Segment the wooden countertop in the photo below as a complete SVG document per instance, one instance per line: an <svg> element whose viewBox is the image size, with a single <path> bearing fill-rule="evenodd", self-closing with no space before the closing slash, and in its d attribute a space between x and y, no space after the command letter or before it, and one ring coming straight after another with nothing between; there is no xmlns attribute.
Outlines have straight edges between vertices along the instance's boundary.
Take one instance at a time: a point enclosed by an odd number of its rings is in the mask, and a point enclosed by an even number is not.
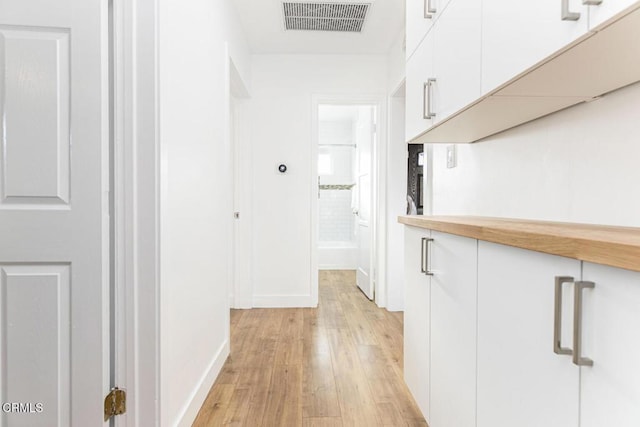
<svg viewBox="0 0 640 427"><path fill-rule="evenodd" d="M399 216L398 221L403 224L472 238L565 257L637 271L640 271L640 228L622 227L514 219L467 216Z"/></svg>

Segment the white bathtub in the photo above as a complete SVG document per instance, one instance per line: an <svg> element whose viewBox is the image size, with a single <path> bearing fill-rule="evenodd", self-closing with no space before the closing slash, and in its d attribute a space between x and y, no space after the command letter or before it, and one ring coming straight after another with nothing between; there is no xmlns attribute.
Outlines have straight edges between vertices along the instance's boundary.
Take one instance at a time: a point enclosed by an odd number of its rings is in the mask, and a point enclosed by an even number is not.
<svg viewBox="0 0 640 427"><path fill-rule="evenodd" d="M320 270L355 270L357 267L357 242L352 241L324 242L320 241L318 249L318 265Z"/></svg>

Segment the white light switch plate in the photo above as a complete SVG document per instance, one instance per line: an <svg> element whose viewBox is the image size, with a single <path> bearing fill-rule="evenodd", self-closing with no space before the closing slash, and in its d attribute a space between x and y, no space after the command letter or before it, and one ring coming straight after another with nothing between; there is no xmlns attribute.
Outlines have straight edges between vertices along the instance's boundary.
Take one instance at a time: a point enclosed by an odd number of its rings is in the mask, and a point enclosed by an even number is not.
<svg viewBox="0 0 640 427"><path fill-rule="evenodd" d="M448 168L455 168L457 165L457 161L456 146L454 145L449 145L446 147L447 167Z"/></svg>

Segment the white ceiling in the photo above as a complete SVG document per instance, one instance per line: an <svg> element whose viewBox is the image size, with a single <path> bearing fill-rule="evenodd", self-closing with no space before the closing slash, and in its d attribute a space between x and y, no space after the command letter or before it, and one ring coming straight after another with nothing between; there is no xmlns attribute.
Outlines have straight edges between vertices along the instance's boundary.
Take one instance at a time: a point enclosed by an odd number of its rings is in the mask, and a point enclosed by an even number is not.
<svg viewBox="0 0 640 427"><path fill-rule="evenodd" d="M236 7L252 52L261 53L356 54L386 54L404 27L404 0L351 0L331 1L338 3L370 3L371 7L361 33L285 30L283 22L282 0L232 0Z"/></svg>

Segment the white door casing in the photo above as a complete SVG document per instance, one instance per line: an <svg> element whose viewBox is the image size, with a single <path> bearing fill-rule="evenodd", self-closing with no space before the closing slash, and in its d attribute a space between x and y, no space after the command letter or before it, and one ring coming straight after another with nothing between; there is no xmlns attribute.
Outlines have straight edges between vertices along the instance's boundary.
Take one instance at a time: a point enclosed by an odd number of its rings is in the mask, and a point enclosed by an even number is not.
<svg viewBox="0 0 640 427"><path fill-rule="evenodd" d="M108 72L108 2L88 2L81 0L63 0L54 4L41 0L2 0L0 6L0 202L0 402L22 404L17 413L12 409L0 411L0 426L103 425L103 400L109 385L109 99Z"/></svg>

